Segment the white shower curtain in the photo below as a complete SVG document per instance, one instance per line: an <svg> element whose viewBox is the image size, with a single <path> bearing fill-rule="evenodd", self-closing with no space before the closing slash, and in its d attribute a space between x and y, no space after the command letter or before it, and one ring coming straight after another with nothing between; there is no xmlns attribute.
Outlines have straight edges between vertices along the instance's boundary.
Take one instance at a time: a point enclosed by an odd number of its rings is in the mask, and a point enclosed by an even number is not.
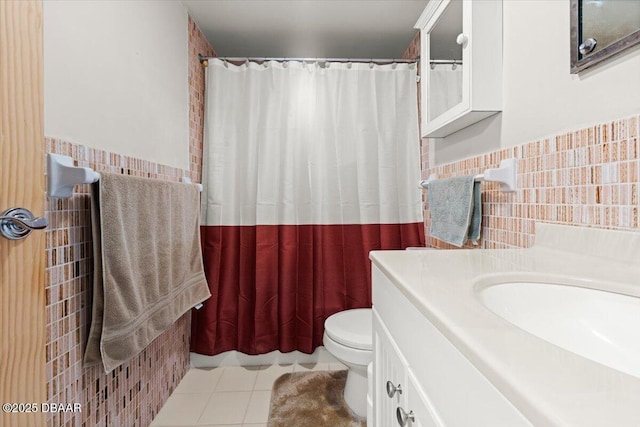
<svg viewBox="0 0 640 427"><path fill-rule="evenodd" d="M421 217L420 191L416 190L416 182L419 178L419 147L415 64L378 65L371 69L369 64L351 64L333 63L327 68L312 64L268 62L266 66L255 63L236 66L212 59L208 70L205 139L206 143L204 172L205 194L202 216L205 224L227 225L283 224L386 223L418 221Z"/></svg>
<svg viewBox="0 0 640 427"><path fill-rule="evenodd" d="M429 120L432 120L462 101L462 65L456 65L454 69L451 64L434 64L429 71L429 83L428 98L429 107L428 112L429 116Z"/></svg>
<svg viewBox="0 0 640 427"><path fill-rule="evenodd" d="M216 59L208 61L203 178L202 229L205 265L212 297L195 318L192 350L210 355L233 349L252 354L276 350L312 352L322 341L324 319L335 311L371 305L369 250L376 249L396 249L424 244L421 193L418 187L420 161L415 64L372 65L359 63L304 64L299 62L232 65Z"/></svg>

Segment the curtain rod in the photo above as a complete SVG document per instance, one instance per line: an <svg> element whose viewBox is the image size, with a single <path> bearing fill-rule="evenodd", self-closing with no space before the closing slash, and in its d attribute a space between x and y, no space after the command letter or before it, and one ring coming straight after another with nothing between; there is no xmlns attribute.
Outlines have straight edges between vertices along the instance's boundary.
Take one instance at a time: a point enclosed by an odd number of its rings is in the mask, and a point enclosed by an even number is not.
<svg viewBox="0 0 640 427"><path fill-rule="evenodd" d="M285 61L312 62L344 62L367 63L414 63L419 61L419 57L412 59L398 59L358 58L300 58L278 57L208 57L198 54L199 61L206 67L209 59L219 59L224 61L239 62L250 61L255 62L274 61L287 62Z"/></svg>
<svg viewBox="0 0 640 427"><path fill-rule="evenodd" d="M457 64L462 65L464 61L460 60L441 60L433 59L435 60L430 60L430 64Z"/></svg>

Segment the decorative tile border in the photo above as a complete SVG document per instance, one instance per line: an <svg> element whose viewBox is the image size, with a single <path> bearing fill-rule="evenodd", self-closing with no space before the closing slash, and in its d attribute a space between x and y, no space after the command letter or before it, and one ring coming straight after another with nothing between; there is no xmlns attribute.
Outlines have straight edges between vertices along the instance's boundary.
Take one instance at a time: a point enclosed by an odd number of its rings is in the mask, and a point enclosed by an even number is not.
<svg viewBox="0 0 640 427"><path fill-rule="evenodd" d="M536 221L562 224L637 231L640 227L639 221L640 149L639 145L640 115L588 127L432 168L423 165L423 178L435 172L439 178L481 173L487 168L498 167L500 160L513 157L518 158L517 192L511 193L502 193L497 183L484 182L482 197L483 204L482 237L481 248L529 247L533 242ZM427 246L446 248L452 247L431 237L428 232L431 220L427 204L425 201L425 220ZM428 156L428 140L423 140L422 156Z"/></svg>
<svg viewBox="0 0 640 427"><path fill-rule="evenodd" d="M46 200L45 214L50 224L46 232L46 349L47 399L48 403L81 403L82 413L49 413L47 417L48 426L148 426L189 368L190 314L186 314L174 324L172 328L153 341L144 351L108 375L100 367L86 368L81 364L91 317L91 294L93 274L93 261L90 213L90 186L76 186L74 196L67 200ZM216 55L197 27L189 18L190 104L190 167L189 171L49 138L45 138L45 152L71 156L78 166L88 166L99 172L110 172L178 182L185 176L190 176L196 182L200 182L201 171L204 100L204 70L198 62L197 54Z"/></svg>

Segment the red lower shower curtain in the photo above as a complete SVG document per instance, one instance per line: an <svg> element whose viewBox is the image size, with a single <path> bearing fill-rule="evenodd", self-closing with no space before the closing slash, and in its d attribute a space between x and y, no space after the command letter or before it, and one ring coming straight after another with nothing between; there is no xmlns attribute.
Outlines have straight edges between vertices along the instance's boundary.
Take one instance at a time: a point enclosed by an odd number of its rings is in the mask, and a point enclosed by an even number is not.
<svg viewBox="0 0 640 427"><path fill-rule="evenodd" d="M209 356L233 349L248 354L262 354L276 350L287 352L296 350L311 354L322 342L324 320L340 310L371 306L370 250L424 246L419 164L419 147L415 64L394 64L372 67L368 64L303 64L299 62L233 65L211 59L207 77L202 213L201 230L205 271L212 295L193 316L191 350Z"/></svg>

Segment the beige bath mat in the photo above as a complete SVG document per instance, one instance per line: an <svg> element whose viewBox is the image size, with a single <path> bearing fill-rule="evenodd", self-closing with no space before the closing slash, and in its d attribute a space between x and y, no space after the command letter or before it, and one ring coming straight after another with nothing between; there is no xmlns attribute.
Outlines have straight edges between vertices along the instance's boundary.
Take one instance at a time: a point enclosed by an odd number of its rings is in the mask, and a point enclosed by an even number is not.
<svg viewBox="0 0 640 427"><path fill-rule="evenodd" d="M273 387L270 408L268 427L366 427L366 422L356 417L349 409L344 401L343 392L347 374L346 370L327 372L329 371L287 373L277 379Z"/></svg>

